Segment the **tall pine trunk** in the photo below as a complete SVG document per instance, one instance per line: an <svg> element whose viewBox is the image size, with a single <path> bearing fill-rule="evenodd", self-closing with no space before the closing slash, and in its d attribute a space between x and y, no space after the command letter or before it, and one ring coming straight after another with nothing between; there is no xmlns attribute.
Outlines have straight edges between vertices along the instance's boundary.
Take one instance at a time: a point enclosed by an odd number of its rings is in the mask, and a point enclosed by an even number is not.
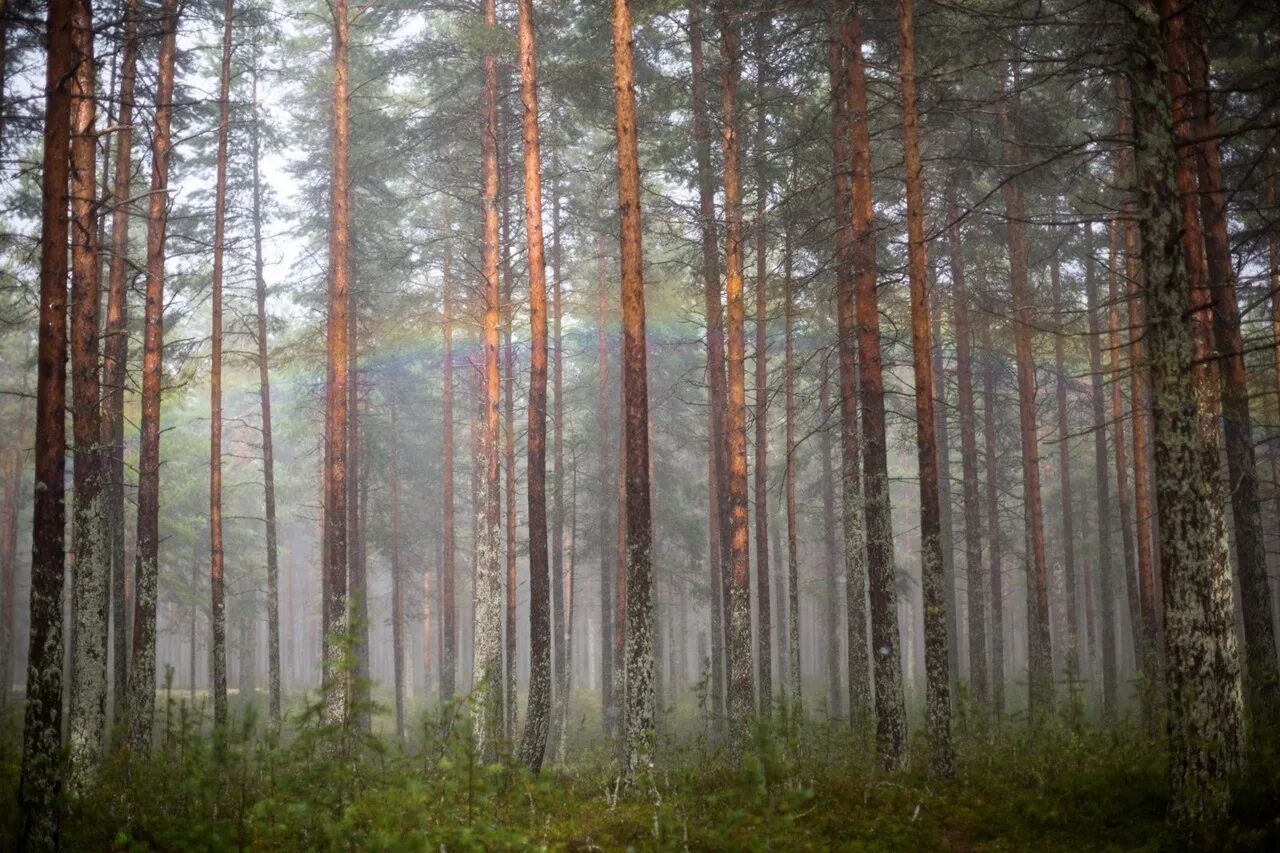
<svg viewBox="0 0 1280 853"><path fill-rule="evenodd" d="M756 649L760 714L765 717L769 714L772 697L772 637L769 552L768 547L768 389L767 288L767 244L766 211L769 188L765 168L764 148L767 138L767 111L763 105L769 70L769 65L764 35L771 22L766 12L757 19L754 50L757 65L756 98L757 121L754 156L756 192L755 251L756 273L755 289L756 329L754 368L755 392L754 431L754 533L756 560L757 592Z"/></svg>
<svg viewBox="0 0 1280 853"><path fill-rule="evenodd" d="M985 460L985 490L986 522L989 539L989 563L991 618L991 703L997 725L1001 722L1005 709L1005 681L1003 575L1004 541L1001 522L999 496L1002 486L1000 474L1000 450L997 444L997 383L999 364L992 342L990 312L984 308L984 314L980 321L980 344L985 362L983 372L983 441Z"/></svg>
<svg viewBox="0 0 1280 853"><path fill-rule="evenodd" d="M441 604L441 635L439 682L439 694L442 702L452 701L456 690L457 629L455 579L456 569L454 421L453 339L452 246L452 225L446 201L443 226L444 236L444 251L442 265L442 418L441 531L442 543L440 600Z"/></svg>
<svg viewBox="0 0 1280 853"><path fill-rule="evenodd" d="M1065 660L1066 669L1072 678L1078 677L1080 670L1080 649L1079 606L1072 491L1070 440L1071 434L1068 405L1067 377L1064 371L1065 351L1065 308L1062 297L1060 260L1056 250L1051 260L1050 274L1053 309L1056 320L1056 333L1054 337L1054 359L1055 395L1058 436L1058 460L1062 522L1063 576L1066 615Z"/></svg>
<svg viewBox="0 0 1280 853"><path fill-rule="evenodd" d="M622 315L622 377L624 409L626 568L626 662L625 773L647 772L653 761L655 715L651 546L652 528L650 485L647 371L639 170L633 63L632 23L629 0L613 0L612 19L616 139L618 152Z"/></svg>

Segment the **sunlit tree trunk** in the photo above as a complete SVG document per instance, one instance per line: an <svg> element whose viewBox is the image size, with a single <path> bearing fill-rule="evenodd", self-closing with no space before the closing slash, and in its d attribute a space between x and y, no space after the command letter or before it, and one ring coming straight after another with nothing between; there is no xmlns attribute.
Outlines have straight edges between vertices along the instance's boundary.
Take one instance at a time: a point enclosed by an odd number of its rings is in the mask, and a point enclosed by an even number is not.
<svg viewBox="0 0 1280 853"><path fill-rule="evenodd" d="M843 314L855 309L858 375L862 420L862 461L866 493L865 510L867 573L870 601L871 647L876 650L874 676L877 740L880 762L887 767L902 765L906 757L906 728L896 596L897 573L895 567L888 472L884 390L876 282L875 238L872 229L873 207L867 96L860 15L851 7L847 25L848 67L848 103L852 144L853 254L856 303L842 308ZM856 473L856 454L849 451L855 426L854 389L843 379L854 358L849 352L841 356L843 412L845 436L845 483ZM846 349L852 346L853 330L847 319L840 337ZM860 494L846 490L846 501L860 501ZM856 516L845 523L846 532L856 525ZM850 570L846 553L846 575Z"/></svg>
<svg viewBox="0 0 1280 853"><path fill-rule="evenodd" d="M1098 626L1101 663L1103 720L1111 726L1117 719L1117 655L1115 629L1117 614L1115 598L1116 592L1111 538L1112 514L1108 468L1109 455L1107 443L1105 392L1106 375L1103 371L1101 353L1102 306L1099 299L1093 250L1092 223L1085 225L1085 276L1087 307L1089 320L1089 357L1092 388L1091 400L1095 447L1096 524L1098 540L1099 618Z"/></svg>
<svg viewBox="0 0 1280 853"><path fill-rule="evenodd" d="M725 375L722 294L720 279L719 250L711 159L711 135L708 116L709 110L703 61L702 0L691 0L688 13L689 19L691 70L691 99L695 153L697 165L702 267L706 327L709 443L709 521L710 535L709 582L711 609L711 672L710 697L713 728L722 732L725 683L724 663L725 615L726 604L723 593L728 581L728 507L725 483L724 447Z"/></svg>
<svg viewBox="0 0 1280 853"><path fill-rule="evenodd" d="M954 774L955 757L950 732L951 703L948 646L946 579L943 567L939 461L932 348L933 341L927 277L927 247L924 228L924 206L920 155L915 60L915 38L912 0L899 0L898 13L908 244L908 272L912 326L912 342L918 461L920 480L921 557L926 667L926 728L930 743L930 773L945 778Z"/></svg>
<svg viewBox="0 0 1280 853"><path fill-rule="evenodd" d="M532 0L518 0L518 25L521 84L525 225L529 262L529 296L531 335L531 359L528 413L527 463L529 523L530 611L530 680L526 722L520 748L520 759L535 773L540 770L548 737L552 670L551 580L548 574L548 547L546 487L546 451L548 324L542 207L535 34Z"/></svg>
<svg viewBox="0 0 1280 853"><path fill-rule="evenodd" d="M255 57L252 72L252 119L250 125L250 143L252 160L255 287L257 322L257 356L263 452L264 511L266 542L268 644L269 721L278 729L281 719L281 660L279 604L278 533L276 510L273 431L269 374L269 358L262 230L262 183L260 174L261 154L260 135L261 129L257 95L258 69Z"/></svg>
<svg viewBox="0 0 1280 853"><path fill-rule="evenodd" d="M90 0L75 0L72 29L75 68L72 86L70 176L71 209L70 232L71 258L71 289L70 344L74 458L72 609L69 741L73 787L83 788L101 755L106 727L109 571L103 526L99 364L100 263L96 169L97 163L93 14Z"/></svg>
<svg viewBox="0 0 1280 853"><path fill-rule="evenodd" d="M475 638L473 645L473 678L475 686L472 702L474 734L479 752L493 759L501 729L502 695L502 599L500 557L499 410L500 403L499 338L500 321L498 176L497 61L491 47L483 54L482 147L481 211L483 220L482 256L481 260L483 321L483 394L476 464L480 472L477 543ZM486 0L484 7L486 30L496 31L496 9L494 0Z"/></svg>
<svg viewBox="0 0 1280 853"><path fill-rule="evenodd" d="M135 752L149 752L155 696L156 613L159 531L160 402L163 366L163 322L169 174L178 10L178 0L166 0L162 8L161 35L152 142L152 169L147 238L147 260L142 393L138 474L137 527L132 655L129 689L129 741Z"/></svg>
<svg viewBox="0 0 1280 853"><path fill-rule="evenodd" d="M1003 184L1002 191L1005 207L1013 317L1013 332L1017 372L1025 521L1027 546L1028 610L1029 712L1034 721L1040 720L1054 708L1054 691L1049 616L1047 563L1045 551L1040 463L1035 409L1036 379L1031 337L1034 319L1028 280L1028 242L1023 191L1017 172L1024 159L1016 127L1019 97L1016 90L1007 92L1002 72L999 90L999 123L1007 160L1014 171Z"/></svg>
<svg viewBox="0 0 1280 853"><path fill-rule="evenodd" d="M766 12L757 19L754 50L757 65L756 98L757 121L755 145L756 196L755 247L756 277L755 285L756 331L754 366L755 391L754 456L754 527L757 585L756 655L759 678L758 688L760 713L765 717L769 714L772 697L772 637L769 552L768 547L767 452L768 429L767 246L766 211L769 188L765 170L764 146L767 140L767 112L763 101L770 68L764 34L771 24Z"/></svg>
<svg viewBox="0 0 1280 853"><path fill-rule="evenodd" d="M632 26L629 0L613 0L612 15L616 133L618 150L622 312L622 377L623 381L626 506L626 690L625 771L630 774L649 770L652 764L655 711L654 684L650 480L647 372L639 171L633 64Z"/></svg>
<svg viewBox="0 0 1280 853"><path fill-rule="evenodd" d="M832 182L836 220L835 243L836 286L835 293L838 342L842 518L844 571L847 619L847 655L850 725L862 730L870 722L870 690L867 639L867 564L862 512L861 454L858 441L857 382L853 227L856 216L852 192L849 107L851 87L856 84L848 67L853 61L856 13L850 4L832 4L828 50L828 69L832 91Z"/></svg>
<svg viewBox="0 0 1280 853"><path fill-rule="evenodd" d="M65 507L65 422L68 211L73 52L72 0L50 0L47 9L43 165L41 175L40 308L38 336L38 374L35 434L35 479L30 597L29 642L20 795L22 844L29 849L57 849L59 843L60 751L62 746L63 622Z"/></svg>
<svg viewBox="0 0 1280 853"><path fill-rule="evenodd" d="M1138 225L1140 229L1153 419L1156 499L1163 579L1173 814L1182 824L1213 825L1225 817L1230 801L1230 778L1241 762L1242 704L1220 468L1217 388L1208 370L1195 368L1196 347L1190 314L1192 297L1180 240L1183 226L1176 173L1177 159L1160 16L1152 0L1132 0L1127 8L1134 130Z"/></svg>
<svg viewBox="0 0 1280 853"><path fill-rule="evenodd" d="M727 531L731 553L730 592L728 607L727 653L729 676L730 749L740 750L748 732L748 723L754 707L750 612L745 377L745 322L741 151L738 135L737 96L741 58L738 20L734 0L721 0L719 7L721 31L722 147L724 165L725 275L727 350L727 378L725 438L729 524Z"/></svg>
<svg viewBox="0 0 1280 853"><path fill-rule="evenodd" d="M988 704L988 679L985 593L987 585L983 570L982 535L982 510L979 492L977 439L975 423L972 352L972 328L955 184L951 183L947 192L948 245L952 288L952 307L956 353L957 399L962 459L962 497L964 521L968 627L969 675L972 698L981 710Z"/></svg>
<svg viewBox="0 0 1280 853"><path fill-rule="evenodd" d="M215 725L221 726L227 724L227 695L223 528L222 521L222 384L223 286L226 214L227 154L229 133L230 85L233 12L233 0L226 0L223 12L223 34L219 98L219 120L217 139L212 290L212 360L210 378L211 411L210 432L210 581L212 628L212 687Z"/></svg>
<svg viewBox="0 0 1280 853"><path fill-rule="evenodd" d="M325 559L324 564L323 671L325 715L329 723L344 726L349 722L350 680L341 658L347 653L349 628L348 580L349 550L348 464L350 360L349 356L350 214L349 175L349 21L347 0L335 0L332 6L332 58L334 69L332 100L332 139L328 265L327 372L325 416L324 498Z"/></svg>

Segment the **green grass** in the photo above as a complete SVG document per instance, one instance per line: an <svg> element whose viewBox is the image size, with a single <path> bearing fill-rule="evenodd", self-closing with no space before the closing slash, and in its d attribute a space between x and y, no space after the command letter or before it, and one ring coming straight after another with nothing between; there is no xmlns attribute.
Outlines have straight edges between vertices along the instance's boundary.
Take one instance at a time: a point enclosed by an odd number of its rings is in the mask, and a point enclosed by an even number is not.
<svg viewBox="0 0 1280 853"><path fill-rule="evenodd" d="M150 757L132 760L118 748L104 762L97 785L65 802L62 839L70 850L500 850L513 849L828 850L1162 850L1189 844L1165 819L1167 796L1162 748L1128 724L1108 732L1062 716L1033 734L1015 720L994 732L958 729L959 773L954 781L931 780L920 761L898 774L876 770L873 746L841 724L808 720L797 732L759 726L736 764L718 747L694 707L675 708L664 722L655 774L630 786L621 783L612 749L599 734L598 699L584 695L573 708L568 761L535 777L506 759L486 767L472 754L463 708L419 710L411 742L403 747L384 736L358 737L322 726L312 706L296 706L281 738L267 733L256 708L242 706L233 728L213 736L201 700L194 708L178 698L161 706L157 719L157 745ZM1213 839L1216 847L1280 850L1280 787L1266 760L1241 782L1234 822ZM10 715L0 752L0 846L7 847L21 819L15 801L20 761L15 718ZM911 755L923 756L925 745L917 734Z"/></svg>

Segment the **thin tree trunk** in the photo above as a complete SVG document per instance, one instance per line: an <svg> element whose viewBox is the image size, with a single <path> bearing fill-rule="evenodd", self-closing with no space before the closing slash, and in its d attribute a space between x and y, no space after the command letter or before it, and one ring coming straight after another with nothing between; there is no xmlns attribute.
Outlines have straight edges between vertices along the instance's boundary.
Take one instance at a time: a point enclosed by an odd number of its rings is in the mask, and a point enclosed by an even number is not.
<svg viewBox="0 0 1280 853"><path fill-rule="evenodd" d="M561 713L561 696L565 675L564 637L566 630L564 583L564 530L565 522L564 499L564 388L563 384L562 305L560 201L557 182L552 182L552 286L551 327L552 378L554 406L552 417L554 452L552 466L552 510L550 529L550 539L553 675L553 719ZM559 177L559 158L553 155L553 172Z"/></svg>
<svg viewBox="0 0 1280 853"><path fill-rule="evenodd" d="M854 324L843 327L840 339L850 345L856 330L859 393L862 405L862 455L866 487L865 522L872 648L876 649L874 679L878 754L884 766L900 767L906 760L906 728L897 608L896 576L889 488L883 376L876 285L875 237L872 230L873 208L867 97L860 16L851 7L848 20L848 95L852 150L853 255L856 298ZM841 387L845 403L846 483L856 472L856 454L850 459L847 446L854 430L853 387ZM853 360L851 355L842 357L842 365Z"/></svg>
<svg viewBox="0 0 1280 853"><path fill-rule="evenodd" d="M985 361L983 372L983 439L985 458L986 521L989 538L989 562L991 617L991 700L997 726L1002 721L1005 708L1005 672L1003 600L1003 569L1004 541L1001 526L999 498L1000 487L1000 453L996 441L997 428L996 415L997 402L996 385L998 367L996 355L992 343L990 314L984 311L980 323L980 343Z"/></svg>
<svg viewBox="0 0 1280 853"><path fill-rule="evenodd" d="M128 663L128 636L126 615L124 481L124 402L128 354L127 306L128 300L129 199L133 163L132 152L134 96L138 48L137 23L139 0L125 0L123 14L123 38L117 122L115 166L107 306L103 343L102 441L107 449L106 475L108 543L111 566L111 615L113 652L113 722L118 725L125 719Z"/></svg>
<svg viewBox="0 0 1280 853"><path fill-rule="evenodd" d="M972 361L972 330L955 183L951 183L947 192L948 243L952 290L953 333L955 340L959 422L962 462L962 498L964 515L970 688L973 700L982 711L988 707L988 669L982 543L982 510L979 492L978 459Z"/></svg>
<svg viewBox="0 0 1280 853"><path fill-rule="evenodd" d="M440 594L442 615L441 622L442 640L440 652L439 691L442 703L453 700L456 685L457 631L455 583L456 547L455 543L454 394L452 333L453 296L452 291L452 225L446 201L443 229L446 234L442 270L442 460L442 516L441 521L442 549Z"/></svg>
<svg viewBox="0 0 1280 853"><path fill-rule="evenodd" d="M1036 376L1031 337L1034 320L1028 278L1028 244L1024 198L1017 171L1024 158L1015 128L1019 97L1017 91L1007 93L1002 73L999 94L999 122L1007 159L1013 172L1002 188L1006 211L1015 352L1017 372L1026 538L1030 552L1027 556L1028 588L1028 614L1029 712L1034 722L1041 720L1055 707L1049 615L1047 564L1045 549L1039 449L1035 414Z"/></svg>
<svg viewBox="0 0 1280 853"><path fill-rule="evenodd" d="M252 161L255 285L257 320L257 354L263 450L263 472L267 583L269 697L269 719L272 726L278 729L281 719L281 661L279 605L278 532L276 512L273 433L269 371L269 357L262 231L262 187L260 173L260 121L257 96L258 70L255 57L252 73L252 102L253 114L250 126L250 140Z"/></svg>
<svg viewBox="0 0 1280 853"><path fill-rule="evenodd" d="M28 659L21 778L19 792L22 819L21 842L29 849L57 849L59 842L59 801L62 786L61 767L57 757L62 747L63 625L65 506L65 425L67 274L69 167L73 57L72 53L73 3L68 0L50 0L47 10L43 165L41 183L40 300L35 445L35 472Z"/></svg>
<svg viewBox="0 0 1280 853"><path fill-rule="evenodd" d="M599 288L597 315L597 378L598 388L597 421L598 440L597 451L597 469L601 487L599 500L597 542L600 554L601 660L602 708L603 728L606 735L612 734L616 698L613 693L613 660L612 647L615 630L613 622L613 583L616 572L612 559L615 553L610 542L610 485L612 467L610 463L608 359L608 297L604 247L602 238L597 247L598 280Z"/></svg>
<svg viewBox="0 0 1280 853"><path fill-rule="evenodd" d="M215 195L215 227L213 252L212 303L212 361L210 379L211 410L210 435L210 589L211 595L214 723L222 727L227 724L226 631L225 625L224 558L222 516L222 344L223 326L222 305L226 218L227 155L229 134L230 86L233 14L233 0L225 0L220 82Z"/></svg>
<svg viewBox="0 0 1280 853"><path fill-rule="evenodd" d="M363 432L361 426L361 407L359 361L359 313L358 288L353 284L348 287L349 303L346 315L348 324L347 369L347 469L348 593L350 648L352 656L351 687L352 718L358 728L366 733L371 730L371 694L372 682L369 637L367 562L367 545L364 534L367 515L367 473L362 461ZM356 242L352 229L349 259L350 283L359 282Z"/></svg>
<svg viewBox="0 0 1280 853"><path fill-rule="evenodd" d="M721 27L722 147L724 164L727 360L726 447L731 562L728 635L730 747L737 754L748 735L748 724L754 705L752 692L753 670L752 664L748 522L745 377L745 308L743 292L743 243L742 180L736 99L740 73L739 31L734 0L721 0L719 9Z"/></svg>
<svg viewBox="0 0 1280 853"><path fill-rule="evenodd" d="M514 742L517 719L517 552L517 484L515 446L515 356L513 344L514 322L514 283L511 263L509 169L505 122L502 128L503 139L500 181L502 204L501 234L504 307L503 387L505 408L503 423L505 478L504 502L505 506L505 593L503 678L504 694L503 734L508 743Z"/></svg>
<svg viewBox="0 0 1280 853"><path fill-rule="evenodd" d="M792 260L792 226L788 218L784 231L784 317L785 455L785 505L787 553L788 599L787 605L788 621L787 645L790 701L797 719L802 712L802 674L800 644L800 609L796 458L795 413L795 355L794 332L795 311ZM793 178L795 169L793 160Z"/></svg>
<svg viewBox="0 0 1280 853"><path fill-rule="evenodd" d="M1089 354L1092 389L1091 399L1095 446L1096 523L1098 536L1099 602L1100 617L1098 626L1101 655L1103 720L1109 725L1114 725L1118 713L1117 686L1117 656L1115 630L1116 618L1115 585L1111 539L1112 513L1109 485L1105 398L1104 389L1105 376L1101 360L1102 309L1097 290L1096 263L1093 254L1092 223L1085 225L1085 277L1087 306L1089 314Z"/></svg>
<svg viewBox="0 0 1280 853"><path fill-rule="evenodd" d="M348 451L349 426L350 340L348 313L350 309L349 83L349 21L347 0L335 0L332 9L332 43L334 74L332 101L333 120L330 200L328 293L326 414L325 419L324 500L325 529L323 658L324 664L325 713L328 723L345 727L350 721L351 684L341 657L347 653L349 625L347 574L349 562Z"/></svg>
<svg viewBox="0 0 1280 853"><path fill-rule="evenodd" d="M933 341L927 277L928 260L924 224L924 204L920 155L915 61L915 38L912 0L899 0L898 14L908 241L908 274L910 294L918 460L920 482L921 556L926 668L926 728L930 743L930 773L943 779L955 774L955 757L950 728L951 711L946 582L943 561L941 512L950 510L941 506L935 379L931 349Z"/></svg>
<svg viewBox="0 0 1280 853"><path fill-rule="evenodd" d="M754 50L757 64L756 98L757 121L755 147L756 195L755 250L756 272L755 290L756 324L755 358L754 491L757 609L757 664L759 676L759 706L761 715L768 717L772 696L772 636L770 590L770 567L768 549L768 480L767 475L768 409L767 268L766 206L769 189L765 171L764 148L767 136L767 111L764 105L764 93L770 71L764 35L771 22L767 12L757 19Z"/></svg>
<svg viewBox="0 0 1280 853"><path fill-rule="evenodd" d="M391 618L393 645L393 677L396 739L403 741L405 737L405 708L404 599L400 544L399 472L397 406L393 399L390 405L389 470L390 512L390 568L392 592Z"/></svg>
<svg viewBox="0 0 1280 853"><path fill-rule="evenodd" d="M821 457L821 469L823 552L826 568L825 626L827 701L830 720L838 720L843 714L843 695L840 671L840 614L838 590L838 579L840 564L835 536L837 528L835 508L835 475L833 470L831 430L824 424L831 411L830 394L830 369L823 363L819 391L819 410L823 423L819 438L819 450Z"/></svg>
<svg viewBox="0 0 1280 853"><path fill-rule="evenodd" d="M552 654L551 591L549 587L546 486L547 360L548 353L546 276L542 216L540 145L538 114L536 50L532 0L518 0L518 15L526 234L529 262L531 349L527 448L530 574L530 684L525 727L520 747L520 758L535 774L540 770L546 748L551 700Z"/></svg>
<svg viewBox="0 0 1280 853"><path fill-rule="evenodd" d="M73 9L72 31L75 68L72 86L70 196L71 293L70 342L74 459L72 631L69 737L72 787L86 785L101 756L106 728L109 568L104 546L99 366L100 263L96 168L97 164L93 14L90 0L76 0Z"/></svg>
<svg viewBox="0 0 1280 853"><path fill-rule="evenodd" d="M13 680L12 665L15 640L15 603L17 564L16 558L19 491L22 472L20 451L10 444L0 451L0 476L3 482L3 502L0 506L0 711L7 707Z"/></svg>
<svg viewBox="0 0 1280 853"><path fill-rule="evenodd" d="M477 689L472 708L475 737L480 754L493 759L501 729L502 693L502 597L499 552L500 523L499 438L500 375L498 358L500 313L499 258L497 72L497 59L491 48L486 50L481 61L484 79L482 145L482 195L483 238L482 242L484 391L477 464L482 469L477 562L475 599L476 605L473 677ZM484 0L485 27L490 33L496 30L496 0Z"/></svg>
<svg viewBox="0 0 1280 853"><path fill-rule="evenodd" d="M624 410L626 523L626 688L625 771L630 775L648 768L652 762L655 715L652 596L650 478L646 341L639 170L633 66L632 24L629 0L613 0L612 11L616 132L618 151L623 350L622 365Z"/></svg>
<svg viewBox="0 0 1280 853"><path fill-rule="evenodd" d="M163 364L163 320L169 172L178 15L178 0L165 0L162 7L161 32L152 151L151 191L147 238L147 273L138 479L136 556L132 654L129 689L129 740L132 750L144 754L150 750L155 697L156 615L159 531L160 401Z"/></svg>
<svg viewBox="0 0 1280 853"><path fill-rule="evenodd" d="M1231 583L1221 483L1217 394L1208 369L1195 369L1196 347L1190 315L1191 297L1180 241L1183 226L1176 175L1177 167L1164 46L1158 16L1151 0L1136 0L1129 10L1129 55L1133 93L1136 180L1141 241L1153 411L1156 500L1163 572L1173 808L1174 818L1185 824L1210 826L1225 818L1230 801L1229 777L1239 768L1242 727L1241 681L1231 602Z"/></svg>
<svg viewBox="0 0 1280 853"><path fill-rule="evenodd" d="M1066 667L1072 678L1079 675L1080 660L1079 656L1080 640L1075 542L1070 461L1071 457L1069 440L1071 435L1068 410L1067 379L1064 370L1065 307L1062 298L1059 255L1055 250L1051 263L1051 292L1054 313L1057 319L1057 332L1054 336L1054 360L1056 392L1060 489L1061 499L1066 620Z"/></svg>
<svg viewBox="0 0 1280 853"><path fill-rule="evenodd" d="M707 344L707 371L709 414L709 526L711 530L711 551L709 563L711 598L711 671L710 697L713 728L718 732L723 731L725 691L725 602L723 592L728 582L728 503L725 489L724 430L725 394L725 362L718 240L711 158L711 137L708 115L709 110L703 61L702 0L689 0L692 118L698 178L702 266Z"/></svg>
<svg viewBox="0 0 1280 853"><path fill-rule="evenodd" d="M836 299L841 427L841 473L843 552L847 618L847 653L850 724L862 730L871 720L867 638L867 554L862 516L861 458L858 437L856 338L853 228L856 217L852 190L851 131L849 111L851 90L856 85L849 67L854 61L856 21L852 5L832 5L828 66L832 89L832 143L834 203L837 221L835 239ZM892 732L884 745L891 750Z"/></svg>

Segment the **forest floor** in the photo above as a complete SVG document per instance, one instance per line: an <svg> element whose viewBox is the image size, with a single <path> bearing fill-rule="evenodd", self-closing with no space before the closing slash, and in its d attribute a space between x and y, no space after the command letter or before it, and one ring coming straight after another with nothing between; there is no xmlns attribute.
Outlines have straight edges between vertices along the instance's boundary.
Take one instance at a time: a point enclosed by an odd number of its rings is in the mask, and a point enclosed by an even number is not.
<svg viewBox="0 0 1280 853"><path fill-rule="evenodd" d="M61 832L67 850L509 850L535 848L574 850L1163 850L1192 846L1166 819L1167 786L1162 747L1129 722L1104 731L1069 709L1034 733L1016 719L980 729L962 715L957 724L958 773L954 781L931 780L920 760L896 774L875 770L873 745L841 724L809 721L799 728L757 726L736 764L714 742L706 721L693 707L676 709L667 717L653 776L629 787L619 780L613 749L599 735L599 698L579 696L572 711L564 764L551 760L537 778L508 760L485 766L470 748L464 708L418 712L406 747L385 734L358 737L320 724L315 707L297 706L280 738L267 734L258 710L242 705L235 725L216 738L208 733L206 701L162 701L156 720L157 747L147 760L129 762L122 749L111 752L94 787L66 801ZM1269 757L1254 756L1256 770L1241 780L1233 820L1207 845L1217 849L1280 850L1280 780ZM20 762L16 717L11 703L0 748L0 847L8 848L21 819L16 799ZM925 754L923 738L916 734L911 756ZM375 728L389 728L390 718L378 713Z"/></svg>

